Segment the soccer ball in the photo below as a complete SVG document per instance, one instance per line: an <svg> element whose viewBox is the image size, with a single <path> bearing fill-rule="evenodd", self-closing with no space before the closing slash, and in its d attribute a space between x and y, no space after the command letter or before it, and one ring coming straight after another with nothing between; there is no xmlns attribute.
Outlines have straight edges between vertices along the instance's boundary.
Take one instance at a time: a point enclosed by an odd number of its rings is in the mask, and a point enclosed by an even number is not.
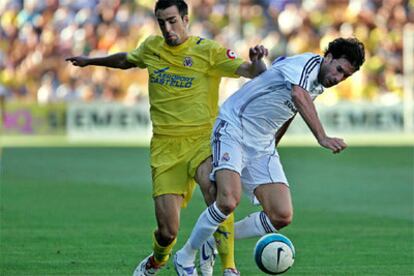
<svg viewBox="0 0 414 276"><path fill-rule="evenodd" d="M277 233L271 233L273 234L268 234L260 238L256 244L254 250L254 255L255 261L258 267L265 273L273 275L280 274L285 272L293 265L295 256L295 250L293 245L291 241L285 236L281 234Z"/></svg>

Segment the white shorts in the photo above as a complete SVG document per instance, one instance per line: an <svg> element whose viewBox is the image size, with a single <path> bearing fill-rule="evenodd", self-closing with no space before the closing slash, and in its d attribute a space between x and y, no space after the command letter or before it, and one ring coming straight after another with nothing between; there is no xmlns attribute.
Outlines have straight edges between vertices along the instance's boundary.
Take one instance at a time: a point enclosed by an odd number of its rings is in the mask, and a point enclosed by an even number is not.
<svg viewBox="0 0 414 276"><path fill-rule="evenodd" d="M264 152L260 154L254 153L247 149L243 142L242 134L240 129L235 127L223 120L217 118L213 131L211 142L213 154L213 169L210 175L210 180L215 181L215 172L219 170L226 169L237 172L241 177L242 186L245 193L247 194L254 204L258 203L254 195L254 191L256 187L263 184L276 183L282 183L289 186L281 163L276 148L271 152Z"/></svg>

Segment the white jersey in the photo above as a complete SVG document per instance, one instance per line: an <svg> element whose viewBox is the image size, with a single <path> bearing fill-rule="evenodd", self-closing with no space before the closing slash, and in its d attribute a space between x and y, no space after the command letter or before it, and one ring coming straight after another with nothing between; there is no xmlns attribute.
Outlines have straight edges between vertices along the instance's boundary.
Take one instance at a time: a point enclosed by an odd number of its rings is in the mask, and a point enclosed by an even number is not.
<svg viewBox="0 0 414 276"><path fill-rule="evenodd" d="M317 78L323 58L322 56L309 53L289 57L280 57L273 62L270 68L254 79L248 82L224 102L220 109L219 119L226 121L241 130L241 134L246 150L255 152L259 154L265 152L273 152L275 145L275 134L280 127L288 120L295 115L297 111L291 95L293 85L298 85L307 91L313 100L324 91L324 87L319 82Z"/></svg>

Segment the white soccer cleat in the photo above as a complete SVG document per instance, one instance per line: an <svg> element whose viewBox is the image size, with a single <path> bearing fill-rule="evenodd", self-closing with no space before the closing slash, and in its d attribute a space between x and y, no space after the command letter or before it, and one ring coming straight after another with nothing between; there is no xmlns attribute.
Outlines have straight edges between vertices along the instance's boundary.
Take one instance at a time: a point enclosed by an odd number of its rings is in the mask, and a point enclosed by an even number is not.
<svg viewBox="0 0 414 276"><path fill-rule="evenodd" d="M240 276L240 272L236 269L232 268L228 268L223 271L223 276Z"/></svg>
<svg viewBox="0 0 414 276"><path fill-rule="evenodd" d="M195 266L196 265L185 267L178 262L177 252L174 256L174 267L178 276L198 276L197 270Z"/></svg>
<svg viewBox="0 0 414 276"><path fill-rule="evenodd" d="M133 276L149 276L156 275L159 270L164 266L162 265L156 265L152 254L151 254L142 261L136 268L133 274Z"/></svg>
<svg viewBox="0 0 414 276"><path fill-rule="evenodd" d="M216 248L216 244L213 236L212 236L201 246L200 251L200 271L202 276L212 276L213 274L214 265L216 256L218 253Z"/></svg>

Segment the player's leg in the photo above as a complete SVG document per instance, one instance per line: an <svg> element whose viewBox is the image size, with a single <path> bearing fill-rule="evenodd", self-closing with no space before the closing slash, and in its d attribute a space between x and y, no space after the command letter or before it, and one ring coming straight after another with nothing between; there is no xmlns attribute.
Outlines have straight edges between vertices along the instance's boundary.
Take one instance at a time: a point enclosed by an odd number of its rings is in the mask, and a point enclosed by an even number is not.
<svg viewBox="0 0 414 276"><path fill-rule="evenodd" d="M290 224L292 220L293 211L289 186L282 183L272 183L270 184L259 185L255 190L255 194L263 209L263 211L253 213L241 220L235 223L235 238L240 239L261 236L265 234L274 232Z"/></svg>
<svg viewBox="0 0 414 276"><path fill-rule="evenodd" d="M161 138L154 136L151 142L151 161L153 188L153 195L157 227L153 234L153 249L151 254L139 264L133 275L153 275L167 262L176 241L176 237L178 233L181 208L186 206L191 197L195 184L193 180L188 175L188 159L187 152L183 150L184 140L176 138Z"/></svg>
<svg viewBox="0 0 414 276"><path fill-rule="evenodd" d="M254 204L260 203L263 207L263 211L254 213L235 223L235 238L238 239L259 236L269 233L274 232L290 223L292 218L293 211L289 186L277 153L276 151L271 154L256 159L248 165L245 169L242 180L244 187L250 195Z"/></svg>
<svg viewBox="0 0 414 276"><path fill-rule="evenodd" d="M278 230L290 224L292 220L293 216L293 210L291 196L289 187L283 183L274 183L270 184L261 185L255 189L255 194L263 208L264 212L270 220L273 226Z"/></svg>
<svg viewBox="0 0 414 276"><path fill-rule="evenodd" d="M154 232L154 244L153 242L154 259L157 263L164 264L168 261L169 256L171 255L172 249L176 242L176 238L178 233L180 218L180 212L183 199L182 195L167 194L159 196L154 199L155 205L155 209L157 225L157 228Z"/></svg>
<svg viewBox="0 0 414 276"><path fill-rule="evenodd" d="M194 261L197 250L217 229L219 225L223 222L234 209L240 201L241 190L240 173L242 169L242 154L239 139L239 128L234 128L226 122L218 119L214 128L212 140L213 164L213 170L210 176L216 183L217 192L216 195L216 201L205 210L203 211L194 227L190 237L182 249L177 252L173 262L177 271L182 271L186 268L190 269L194 268Z"/></svg>
<svg viewBox="0 0 414 276"><path fill-rule="evenodd" d="M217 197L215 202L202 212L188 240L182 249L177 252L174 260L176 268L182 270L193 268L196 253L201 246L217 229L220 224L227 218L229 214L233 212L240 200L241 190L240 175L236 172L228 169L224 169L216 172Z"/></svg>
<svg viewBox="0 0 414 276"><path fill-rule="evenodd" d="M153 242L152 246L153 252L138 265L133 275L138 276L155 275L157 271L163 267L167 262L175 245L179 227L180 212L183 199L182 195L167 194L161 195L154 198L155 211L157 224L157 228L153 234Z"/></svg>
<svg viewBox="0 0 414 276"><path fill-rule="evenodd" d="M196 172L194 178L195 180L198 184L202 193L205 202L208 206L212 204L215 200L216 194L216 188L215 183L211 182L209 178L210 173L211 175L212 169L212 157L210 156L200 163L196 170Z"/></svg>
<svg viewBox="0 0 414 276"><path fill-rule="evenodd" d="M214 238L216 242L218 252L221 259L222 270L229 269L236 269L234 258L234 215L232 212L227 219L220 225L214 234ZM212 170L212 157L209 157L201 163L197 170L195 177L196 182L198 183L203 194L207 206L212 204L216 195L216 188L214 183L210 181L209 176ZM214 265L214 256L210 256L203 252L214 252L214 250L204 250L203 246L207 248L209 244L205 242L201 249L202 251L200 257L200 268L203 275L210 275L212 272L212 268L207 267ZM211 270L211 273L207 272Z"/></svg>

